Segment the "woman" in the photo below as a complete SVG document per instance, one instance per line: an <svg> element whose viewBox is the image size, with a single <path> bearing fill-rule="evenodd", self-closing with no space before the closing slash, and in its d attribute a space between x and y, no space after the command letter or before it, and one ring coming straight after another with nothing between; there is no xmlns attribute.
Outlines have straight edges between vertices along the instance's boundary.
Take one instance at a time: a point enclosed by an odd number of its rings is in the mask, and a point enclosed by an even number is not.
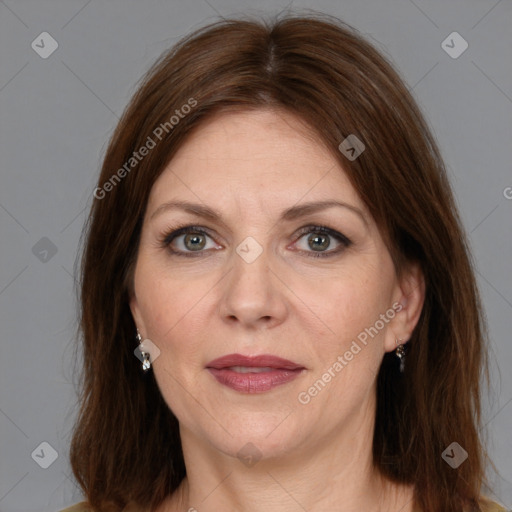
<svg viewBox="0 0 512 512"><path fill-rule="evenodd" d="M88 501L68 510L129 511L357 511L448 512L504 510L481 496L486 458L478 436L480 413L479 375L485 364L484 328L477 289L465 239L438 148L410 94L390 64L354 30L335 19L287 17L272 23L230 20L208 26L188 36L153 66L132 100L112 137L94 196L82 266L83 393L71 448L71 465Z"/></svg>

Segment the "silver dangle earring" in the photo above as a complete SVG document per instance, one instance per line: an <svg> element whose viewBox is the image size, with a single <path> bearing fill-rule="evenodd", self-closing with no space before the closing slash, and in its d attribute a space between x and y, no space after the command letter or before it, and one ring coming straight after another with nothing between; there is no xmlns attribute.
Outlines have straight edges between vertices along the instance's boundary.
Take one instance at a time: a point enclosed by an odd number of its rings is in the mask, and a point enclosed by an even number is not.
<svg viewBox="0 0 512 512"><path fill-rule="evenodd" d="M143 351L142 347L141 346L142 338L137 328L136 340L138 341L139 345L139 349L141 353L143 359L142 362L142 368L144 372L147 372L151 367L150 354L147 352Z"/></svg>
<svg viewBox="0 0 512 512"><path fill-rule="evenodd" d="M405 348L403 344L401 343L401 339L397 340L396 341L397 347L395 351L397 357L399 358L400 362L400 372L402 373L404 372L405 364Z"/></svg>

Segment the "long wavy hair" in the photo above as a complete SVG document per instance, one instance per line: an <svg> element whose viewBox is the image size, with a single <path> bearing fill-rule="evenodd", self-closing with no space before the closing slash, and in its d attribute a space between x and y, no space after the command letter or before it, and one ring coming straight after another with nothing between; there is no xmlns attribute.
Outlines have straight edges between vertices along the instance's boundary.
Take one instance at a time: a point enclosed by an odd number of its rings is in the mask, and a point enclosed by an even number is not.
<svg viewBox="0 0 512 512"><path fill-rule="evenodd" d="M135 262L144 214L152 185L192 131L212 115L227 110L278 108L300 116L333 154L370 211L386 241L399 277L406 262L419 262L425 278L426 293L422 314L409 342L405 374L400 375L394 354L385 354L378 377L376 423L373 442L374 465L392 481L414 484L416 501L424 512L477 510L486 459L480 438L480 378L487 374L485 325L469 250L440 153L429 128L407 87L388 60L354 29L334 18L312 13L306 17L287 15L270 20L232 19L214 23L193 32L160 57L143 78L115 130L108 145L90 213L83 234L84 245L80 265L80 344L83 363L79 387L80 408L72 434L70 457L73 472L93 509L119 511L130 501L155 508L177 488L186 474L177 420L162 397L152 372L144 376L135 355L135 326L129 307ZM350 134L355 134L367 147L360 157L350 162L337 147ZM470 456L455 470L442 459L442 452L456 440Z"/></svg>

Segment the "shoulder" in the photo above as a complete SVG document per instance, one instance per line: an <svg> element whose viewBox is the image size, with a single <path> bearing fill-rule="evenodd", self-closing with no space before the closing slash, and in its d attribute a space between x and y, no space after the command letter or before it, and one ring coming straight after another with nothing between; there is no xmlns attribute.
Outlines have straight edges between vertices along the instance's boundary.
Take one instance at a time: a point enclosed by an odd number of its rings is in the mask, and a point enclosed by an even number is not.
<svg viewBox="0 0 512 512"><path fill-rule="evenodd" d="M505 508L497 503L487 498L483 497L479 500L479 504L482 512L510 512ZM422 512L417 504L413 512Z"/></svg>
<svg viewBox="0 0 512 512"><path fill-rule="evenodd" d="M480 502L481 506L483 512L508 512L505 508L497 503L490 500L486 498L482 498ZM81 502L68 508L62 510L59 512L95 512L88 504L87 502ZM133 510L135 510L130 507L126 507L126 512L130 512Z"/></svg>
<svg viewBox="0 0 512 512"><path fill-rule="evenodd" d="M481 498L480 502L481 506L483 512L507 512L507 510L502 506L497 503L486 498Z"/></svg>
<svg viewBox="0 0 512 512"><path fill-rule="evenodd" d="M84 501L62 510L59 512L101 512L92 508L88 502ZM134 505L129 503L123 510L123 512L147 512L143 511Z"/></svg>
<svg viewBox="0 0 512 512"><path fill-rule="evenodd" d="M60 511L61 512L93 512L93 511L87 503L88 502L81 502Z"/></svg>

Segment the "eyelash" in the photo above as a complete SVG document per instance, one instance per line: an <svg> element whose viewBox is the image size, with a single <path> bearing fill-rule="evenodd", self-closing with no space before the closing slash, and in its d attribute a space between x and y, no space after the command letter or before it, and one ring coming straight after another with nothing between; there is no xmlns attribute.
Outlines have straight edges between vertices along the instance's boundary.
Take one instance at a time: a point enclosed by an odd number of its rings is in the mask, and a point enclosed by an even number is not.
<svg viewBox="0 0 512 512"><path fill-rule="evenodd" d="M352 245L352 241L342 234L325 226L313 225L309 225L300 229L298 240L303 236L311 233L327 235L337 239L342 244L339 248L327 252L317 251L299 251L306 253L309 257L318 258L324 258L333 256L340 253L345 249ZM199 257L203 255L205 251L199 251L195 252L191 251L184 252L171 249L170 244L179 236L193 233L211 237L207 230L199 226L193 225L183 225L170 229L159 241L161 248L168 248L174 255L186 257Z"/></svg>

